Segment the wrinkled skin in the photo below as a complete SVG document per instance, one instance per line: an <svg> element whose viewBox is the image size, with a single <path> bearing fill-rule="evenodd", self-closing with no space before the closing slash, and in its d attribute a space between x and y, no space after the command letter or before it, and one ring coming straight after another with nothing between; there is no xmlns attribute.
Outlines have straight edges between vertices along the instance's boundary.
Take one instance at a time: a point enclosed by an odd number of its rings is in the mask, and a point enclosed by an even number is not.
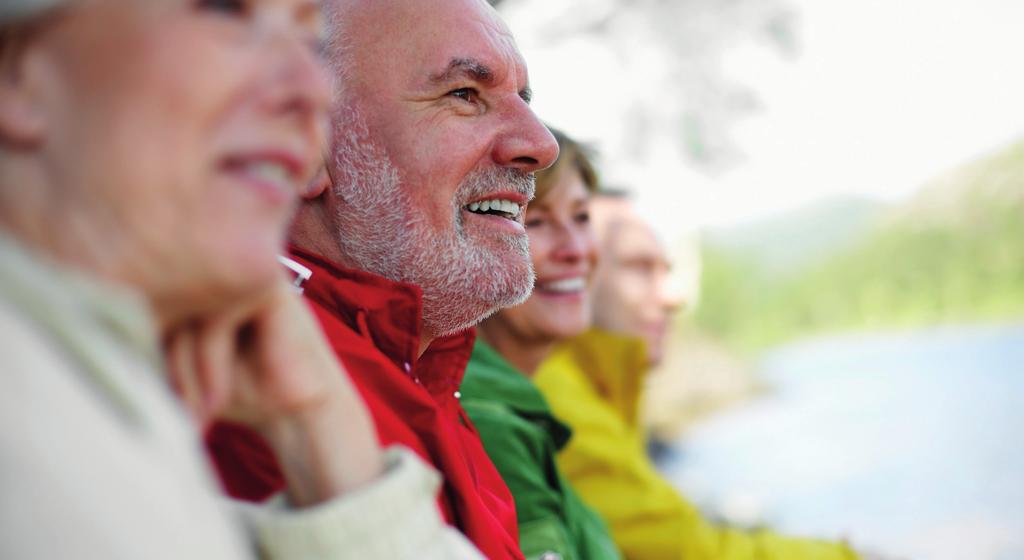
<svg viewBox="0 0 1024 560"><path fill-rule="evenodd" d="M469 212L468 203L485 198L506 198L524 204L532 192L532 172L550 165L557 155L557 143L527 105L530 95L525 64L510 35L493 10L483 0L339 0L330 4L343 52L336 49L328 55L344 66L344 85L334 111L336 141L327 161L334 188L312 189L294 230L296 243L344 265L419 285L424 293L424 340L472 325L499 308L524 300L533 284L521 216L508 219Z"/></svg>

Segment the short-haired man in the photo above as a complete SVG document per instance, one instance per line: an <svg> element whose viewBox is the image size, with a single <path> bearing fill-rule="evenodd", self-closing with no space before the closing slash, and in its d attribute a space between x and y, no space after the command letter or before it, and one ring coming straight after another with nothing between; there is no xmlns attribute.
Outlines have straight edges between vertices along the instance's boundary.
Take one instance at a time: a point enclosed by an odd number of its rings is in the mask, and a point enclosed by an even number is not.
<svg viewBox="0 0 1024 560"><path fill-rule="evenodd" d="M671 318L682 302L669 285L669 259L651 226L640 216L627 197L606 195L593 198L590 209L599 249L599 263L593 278L594 330L562 345L540 367L534 379L557 416L573 429L573 438L559 456L559 466L583 499L604 517L615 541L627 558L708 560L721 559L853 560L858 557L845 544L787 537L768 531L746 532L709 523L692 504L661 477L646 454L639 409L642 380L649 368L661 361Z"/></svg>
<svg viewBox="0 0 1024 560"><path fill-rule="evenodd" d="M683 304L681 294L670 284L670 264L667 253L651 225L639 215L627 195L618 193L596 195L592 201L591 219L598 241L601 260L595 272L593 292L594 304L594 327L607 331L644 340L648 364L652 367L661 363L672 316Z"/></svg>
<svg viewBox="0 0 1024 560"><path fill-rule="evenodd" d="M311 185L293 229L294 256L313 271L305 290L327 334L374 415L382 443L404 443L432 463L446 478L439 505L446 519L461 530L491 559L520 558L514 505L509 492L458 402L461 378L473 344L472 326L499 308L520 302L531 293L533 278L521 212L533 193L533 172L552 164L558 152L554 139L529 108L530 93L525 65L507 29L484 0L328 0L325 4L333 40L327 54L345 79L333 110L334 138L323 179ZM252 438L228 425L214 429L208 442L229 490L237 496L260 500L282 483L271 455Z"/></svg>

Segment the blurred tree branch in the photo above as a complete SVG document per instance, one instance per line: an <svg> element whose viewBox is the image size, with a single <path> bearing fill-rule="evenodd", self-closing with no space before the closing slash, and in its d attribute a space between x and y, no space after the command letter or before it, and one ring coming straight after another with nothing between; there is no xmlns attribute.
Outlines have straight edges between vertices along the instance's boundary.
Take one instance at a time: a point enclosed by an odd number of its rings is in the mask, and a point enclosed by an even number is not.
<svg viewBox="0 0 1024 560"><path fill-rule="evenodd" d="M647 153L658 139L655 128L668 126L674 143L686 158L699 169L709 172L724 170L742 159L742 150L735 142L732 131L735 122L760 108L759 97L753 89L729 78L724 72L723 57L731 48L744 41L760 42L783 56L794 56L798 49L796 33L797 14L785 0L566 0L558 15L538 21L537 36L541 42L552 46L582 36L597 38L615 51L624 67L634 66L641 57L657 56L663 65L639 87L659 92L660 98L653 100L639 95L625 116L627 135L623 143L634 155ZM505 9L529 7L548 0L489 0Z"/></svg>

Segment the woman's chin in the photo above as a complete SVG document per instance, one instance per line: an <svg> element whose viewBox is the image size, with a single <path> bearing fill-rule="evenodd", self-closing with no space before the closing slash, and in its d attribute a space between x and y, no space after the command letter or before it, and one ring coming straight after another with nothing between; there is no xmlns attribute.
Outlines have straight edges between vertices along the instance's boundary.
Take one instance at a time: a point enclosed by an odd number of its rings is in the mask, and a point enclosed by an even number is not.
<svg viewBox="0 0 1024 560"><path fill-rule="evenodd" d="M242 250L218 260L212 260L204 273L196 274L190 294L180 295L183 307L190 303L194 307L214 313L240 305L245 305L267 294L278 283L286 280L285 271L277 260L277 253L269 248L263 248L257 251L248 251Z"/></svg>

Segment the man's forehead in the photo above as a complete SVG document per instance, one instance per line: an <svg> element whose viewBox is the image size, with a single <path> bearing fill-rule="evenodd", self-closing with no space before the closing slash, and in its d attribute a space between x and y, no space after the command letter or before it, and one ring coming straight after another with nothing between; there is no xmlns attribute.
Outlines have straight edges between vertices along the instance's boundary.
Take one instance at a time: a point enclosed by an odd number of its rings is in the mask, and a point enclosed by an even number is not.
<svg viewBox="0 0 1024 560"><path fill-rule="evenodd" d="M618 201L597 205L601 208L597 213L604 221L601 235L602 253L619 260L646 258L663 261L668 259L663 246L652 226L643 219L627 201Z"/></svg>
<svg viewBox="0 0 1024 560"><path fill-rule="evenodd" d="M491 7L482 0L335 0L344 8L336 14L348 30L352 51L371 67L385 67L402 80L415 80L414 87L422 87L442 77L454 77L457 70L471 70L473 74L497 82L513 78L520 87L527 85L525 63L508 29Z"/></svg>
<svg viewBox="0 0 1024 560"><path fill-rule="evenodd" d="M634 214L633 206L629 199L623 197L598 195L591 199L590 208L592 226L599 239L604 240L612 237L610 230L618 226Z"/></svg>
<svg viewBox="0 0 1024 560"><path fill-rule="evenodd" d="M444 22L444 32L431 34L427 39L430 44L423 52L426 56L423 70L425 79L435 82L455 78L468 77L481 82L499 83L511 78L524 87L526 83L526 66L511 34L501 21L487 13L479 14L461 14Z"/></svg>
<svg viewBox="0 0 1024 560"><path fill-rule="evenodd" d="M660 243L652 228L636 215L621 218L611 225L615 234L609 237L611 244L621 250L625 250L647 254L660 254Z"/></svg>

